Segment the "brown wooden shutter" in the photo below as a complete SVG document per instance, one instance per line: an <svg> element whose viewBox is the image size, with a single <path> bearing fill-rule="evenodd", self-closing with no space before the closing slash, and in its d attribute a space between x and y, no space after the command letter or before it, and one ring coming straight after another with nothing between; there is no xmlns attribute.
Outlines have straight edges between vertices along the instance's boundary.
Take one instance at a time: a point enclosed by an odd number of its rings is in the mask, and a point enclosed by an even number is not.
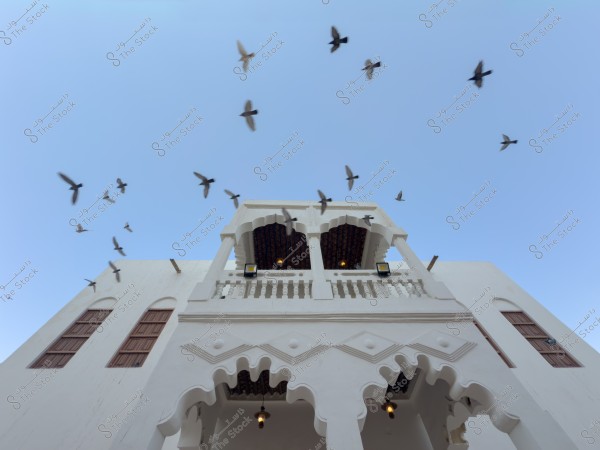
<svg viewBox="0 0 600 450"><path fill-rule="evenodd" d="M145 312L117 353L109 363L107 367L141 367L159 336L173 311L172 309L154 309Z"/></svg>
<svg viewBox="0 0 600 450"><path fill-rule="evenodd" d="M104 320L113 310L87 310L64 332L61 337L51 344L48 348L29 368L63 368L67 363L87 340Z"/></svg>
<svg viewBox="0 0 600 450"><path fill-rule="evenodd" d="M475 326L476 326L488 342L510 369L515 367L512 363L507 357L500 349L496 343L495 343L481 326L478 322L474 321Z"/></svg>
<svg viewBox="0 0 600 450"><path fill-rule="evenodd" d="M517 312L501 312L504 316L525 338L538 352L546 361L554 367L581 367L558 343L554 344L550 344L546 341L551 337L541 328L524 312L519 311Z"/></svg>

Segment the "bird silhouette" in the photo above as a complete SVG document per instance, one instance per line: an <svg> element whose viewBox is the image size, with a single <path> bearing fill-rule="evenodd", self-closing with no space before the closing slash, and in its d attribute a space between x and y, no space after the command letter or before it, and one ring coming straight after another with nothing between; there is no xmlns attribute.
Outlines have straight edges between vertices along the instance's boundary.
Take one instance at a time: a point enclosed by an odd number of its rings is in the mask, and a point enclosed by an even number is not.
<svg viewBox="0 0 600 450"><path fill-rule="evenodd" d="M121 193L125 193L125 188L127 185L127 183L125 183L120 179L122 178L117 178L117 188L120 189Z"/></svg>
<svg viewBox="0 0 600 450"><path fill-rule="evenodd" d="M193 172L195 176L196 176L203 181L198 185L200 185L204 186L204 198L207 198L209 192L210 186L210 184L214 182L216 180L214 179L209 179L197 172Z"/></svg>
<svg viewBox="0 0 600 450"><path fill-rule="evenodd" d="M292 234L293 228L293 222L297 221L297 218L292 218L287 209L283 208L282 207L282 212L284 217L284 221L286 228L286 233L288 236Z"/></svg>
<svg viewBox="0 0 600 450"><path fill-rule="evenodd" d="M235 208L237 209L239 205L237 198L241 197L240 196L239 194L237 195L228 190L225 189L224 192L233 200Z"/></svg>
<svg viewBox="0 0 600 450"><path fill-rule="evenodd" d="M243 68L244 72L247 72L248 67L250 60L256 55L253 53L248 54L240 41L238 39L237 43L237 47L241 57L239 61L243 61Z"/></svg>
<svg viewBox="0 0 600 450"><path fill-rule="evenodd" d="M331 26L331 33L333 40L328 43L332 45L331 52L331 53L335 52L340 46L341 43L348 43L348 37L340 38L340 35L338 31L335 26Z"/></svg>
<svg viewBox="0 0 600 450"><path fill-rule="evenodd" d="M124 227L124 229L125 229L130 232L133 232L131 228L130 227L129 223L127 222Z"/></svg>
<svg viewBox="0 0 600 450"><path fill-rule="evenodd" d="M248 126L252 131L255 131L255 124L254 119L252 116L258 114L258 110L252 110L252 104L251 100L247 100L246 104L245 102L244 112L239 115L243 117L247 120L246 121Z"/></svg>
<svg viewBox="0 0 600 450"><path fill-rule="evenodd" d="M103 195L103 199L107 201L112 204L113 203L115 203L115 200L111 199L109 195L108 190L105 190L104 194Z"/></svg>
<svg viewBox="0 0 600 450"><path fill-rule="evenodd" d="M58 172L58 175L66 182L71 186L68 190L73 190L72 199L73 206L76 202L78 197L79 191L79 189L83 187L82 183L77 184L71 179L69 177L62 173Z"/></svg>
<svg viewBox="0 0 600 450"><path fill-rule="evenodd" d="M113 272L115 275L117 282L120 282L120 275L119 273L121 269L119 269L110 261L108 262L109 266L113 269Z"/></svg>
<svg viewBox="0 0 600 450"><path fill-rule="evenodd" d="M84 229L82 225L78 223L76 227L76 232L79 233L80 233L88 231L87 229Z"/></svg>
<svg viewBox="0 0 600 450"><path fill-rule="evenodd" d="M374 219L374 217L369 215L365 215L362 219L368 226L371 226L371 224L370 220Z"/></svg>
<svg viewBox="0 0 600 450"><path fill-rule="evenodd" d="M353 175L353 173L347 164L346 166L345 164L345 168L347 176L346 180L348 181L348 187L351 191L354 183L354 179L358 179L360 177L357 175Z"/></svg>
<svg viewBox="0 0 600 450"><path fill-rule="evenodd" d="M379 61L375 63L374 63L369 59L368 58L365 62L365 66L362 70L366 71L367 77L370 81L372 79L373 75L374 68L377 68L381 66L381 62Z"/></svg>
<svg viewBox="0 0 600 450"><path fill-rule="evenodd" d="M327 207L327 202L331 202L332 200L331 198L327 198L323 192L319 190L318 189L318 194L320 198L319 204L320 202L321 206L321 215L324 213Z"/></svg>
<svg viewBox="0 0 600 450"><path fill-rule="evenodd" d="M402 199L403 194L401 190L396 197L395 200L400 201L404 201L406 200Z"/></svg>
<svg viewBox="0 0 600 450"><path fill-rule="evenodd" d="M114 245L114 250L118 251L122 256L126 256L127 255L123 252L123 248L120 246L119 245L116 239L117 238L113 236L112 241Z"/></svg>
<svg viewBox="0 0 600 450"><path fill-rule="evenodd" d="M492 69L485 72L483 72L483 61L480 61L474 71L474 75L467 81L474 81L475 85L479 88L483 87L482 86L483 81L483 77L490 75L492 73Z"/></svg>
<svg viewBox="0 0 600 450"><path fill-rule="evenodd" d="M96 282L88 279L85 279L86 282L87 280L89 284L88 285L89 287L93 287L93 291L96 292Z"/></svg>
<svg viewBox="0 0 600 450"><path fill-rule="evenodd" d="M511 140L507 135L503 134L502 133L503 138L503 142L500 143L503 144L500 150L501 151L505 150L510 144L517 144L518 140Z"/></svg>

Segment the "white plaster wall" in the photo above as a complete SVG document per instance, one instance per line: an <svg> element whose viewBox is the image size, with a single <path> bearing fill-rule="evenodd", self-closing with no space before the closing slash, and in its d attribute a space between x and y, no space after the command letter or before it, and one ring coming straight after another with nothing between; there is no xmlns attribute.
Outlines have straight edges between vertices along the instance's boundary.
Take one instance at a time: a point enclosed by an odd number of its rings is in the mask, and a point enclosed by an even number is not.
<svg viewBox="0 0 600 450"><path fill-rule="evenodd" d="M0 448L47 449L107 449L112 440L108 432L101 433L97 427L106 422L106 418L121 411L127 402L141 391L177 325L177 315L185 308L189 294L208 269L211 261L177 261L183 273L177 274L169 261L145 261L119 260L114 262L121 270L121 283L116 283L112 270L106 269L97 279L97 293L90 288L84 289L9 357L0 367L0 384L2 395L0 406ZM85 343L63 369L27 369L27 367L52 343L96 300L107 297L118 298L128 289L128 293L116 305L115 309L107 319ZM146 310L153 302L166 297L175 298L176 307L160 337L142 367L122 369L105 367ZM118 421L135 407L133 402L117 417ZM25 391L30 397L23 397L19 387L25 387ZM142 415L147 405L138 410ZM133 294L137 289L140 293L138 298ZM102 430L112 430L102 426ZM149 402L155 400L148 396Z"/></svg>
<svg viewBox="0 0 600 450"><path fill-rule="evenodd" d="M600 419L600 355L583 340L567 350L584 367L578 368L554 368L543 359L539 354L502 315L494 306L475 310L482 303L487 303L488 294L473 309L475 318L516 366L512 371L527 388L531 395L562 425L573 441L583 448L590 448L587 441L582 436L582 431L589 428L592 421ZM488 286L494 297L506 299L516 304L542 327L545 331L558 340L563 336L571 332L569 328L494 265L487 262L438 262L432 272L437 279L445 283L458 301L467 307L471 306ZM456 324L450 324L449 328L456 328Z"/></svg>
<svg viewBox="0 0 600 450"><path fill-rule="evenodd" d="M4 397L0 406L0 441L2 448L49 449L104 449L115 444L116 429L102 432L98 428L111 415L125 409L124 414L133 411L139 401L138 412L131 415L123 430L140 420L156 421L155 409L161 417L163 412L171 410L177 398L163 394L170 391L181 393L184 389L174 389L174 385L194 386L202 382L207 388L211 386L207 363L195 369L182 353L180 346L203 334L217 314L239 318L226 331L251 343L260 344L294 330L316 338L324 334L336 344L365 329L400 343L407 343L430 328L452 336L452 330L442 321L428 323L421 314L454 314L462 310L459 302L420 298L380 300L375 307L365 300L248 300L195 302L187 303L189 295L208 269L211 261L177 261L183 273L176 274L169 261L117 261L116 265L121 268L122 282L118 285L108 269L97 278L98 293L86 288L60 311L0 366L0 383ZM572 355L587 367L580 369L555 369L548 365L500 314L489 308L476 317L518 367L510 371L520 379L539 403L564 425L573 441L584 443L579 433L599 414L597 406L600 396L596 381L600 368L599 354L582 342L572 350ZM497 295L519 304L548 332L559 336L568 329L490 263L448 263L438 262L433 271L436 279L444 281L460 302L469 307L487 285ZM97 299L121 296L131 282L140 293L139 300L130 302L130 293L117 306L118 315L90 338L63 369L48 369L31 382L37 370L27 368L73 321ZM142 368L108 369L107 364L149 305L164 297L174 298L178 306ZM464 383L475 379L491 367L497 367L500 375L504 365L485 344L483 337L472 327L463 327L458 337L481 344L460 360L460 366L473 369L459 374ZM317 389L324 389L342 375L341 366L358 367L364 362L333 349L304 372ZM356 373L363 384L372 379L383 382L378 367L395 365L382 361L371 368L364 368ZM40 385L29 400L11 404L6 397L19 401L16 390L31 381L25 392ZM177 323L177 314L184 312L205 317L197 322ZM148 383L154 370L164 386L159 392L149 391ZM240 355L255 365L265 352L253 350ZM493 449L494 433L482 433L486 438L485 450ZM305 435L314 437L314 446L320 440L311 423ZM146 397L124 406L139 391ZM332 379L319 381L323 373L330 374ZM317 313L320 319L306 317L306 313ZM307 412L298 419L302 423L304 415L314 418L314 409L311 414ZM366 433L380 425L369 423ZM405 320L416 315L422 318L412 322ZM497 387L502 383L500 377L491 384ZM229 260L226 270L234 267L234 262ZM352 312L352 317L338 315ZM271 427L280 416L266 426ZM561 390L556 386L569 386Z"/></svg>

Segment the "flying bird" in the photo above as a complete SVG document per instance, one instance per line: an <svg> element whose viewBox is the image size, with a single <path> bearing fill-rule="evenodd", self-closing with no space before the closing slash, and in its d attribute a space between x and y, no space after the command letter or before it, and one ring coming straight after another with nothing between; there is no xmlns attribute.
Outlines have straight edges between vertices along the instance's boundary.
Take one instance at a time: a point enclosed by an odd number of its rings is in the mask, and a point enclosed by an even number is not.
<svg viewBox="0 0 600 450"><path fill-rule="evenodd" d="M107 201L112 204L113 203L115 203L115 200L111 199L109 195L108 190L105 190L104 194L103 195L103 199Z"/></svg>
<svg viewBox="0 0 600 450"><path fill-rule="evenodd" d="M75 204L77 200L79 191L79 188L81 188L84 186L81 183L77 184L67 176L59 172L58 171L58 175L66 182L71 186L68 190L73 190L72 199L72 204Z"/></svg>
<svg viewBox="0 0 600 450"><path fill-rule="evenodd" d="M374 219L374 217L369 215L365 215L362 219L368 226L371 226L371 224L370 220L373 219Z"/></svg>
<svg viewBox="0 0 600 450"><path fill-rule="evenodd" d="M124 252L123 253L123 248L120 246L119 245L116 239L117 238L113 236L112 241L114 245L114 250L118 251L122 256L126 256Z"/></svg>
<svg viewBox="0 0 600 450"><path fill-rule="evenodd" d="M78 223L76 227L76 232L79 233L80 233L88 231L87 229L84 229L82 225Z"/></svg>
<svg viewBox="0 0 600 450"><path fill-rule="evenodd" d="M125 188L127 185L127 183L125 183L120 179L122 178L117 178L117 188L120 189L121 193L125 193Z"/></svg>
<svg viewBox="0 0 600 450"><path fill-rule="evenodd" d="M341 43L348 43L348 37L340 38L340 35L338 31L335 26L331 26L331 33L333 40L328 43L332 45L331 52L331 53L335 52L340 46Z"/></svg>
<svg viewBox="0 0 600 450"><path fill-rule="evenodd" d="M115 275L117 282L120 282L120 275L119 273L121 269L119 269L110 261L108 262L109 266L113 269L113 272Z"/></svg>
<svg viewBox="0 0 600 450"><path fill-rule="evenodd" d="M127 222L124 227L124 229L125 229L130 232L133 232L131 228L130 227L129 223Z"/></svg>
<svg viewBox="0 0 600 450"><path fill-rule="evenodd" d="M283 208L282 207L282 212L284 217L284 221L286 228L286 233L288 236L292 234L293 228L293 222L298 220L296 219L298 218L292 218L287 209Z"/></svg>
<svg viewBox="0 0 600 450"><path fill-rule="evenodd" d="M353 175L353 173L349 167L350 166L346 165L345 168L347 176L346 180L348 181L348 187L351 191L354 183L354 179L358 179L360 177L357 175Z"/></svg>
<svg viewBox="0 0 600 450"><path fill-rule="evenodd" d="M501 151L505 150L510 144L517 144L518 140L511 140L507 135L503 134L503 142L500 143L503 144L500 150Z"/></svg>
<svg viewBox="0 0 600 450"><path fill-rule="evenodd" d="M248 54L240 41L238 39L237 43L237 47L241 57L239 61L243 61L243 68L244 72L247 72L249 62L255 55L255 53L252 53Z"/></svg>
<svg viewBox="0 0 600 450"><path fill-rule="evenodd" d="M198 185L200 185L204 186L204 198L207 198L209 191L210 187L211 186L209 185L215 181L213 178L209 179L197 172L193 172L195 176L196 176L203 181Z"/></svg>
<svg viewBox="0 0 600 450"><path fill-rule="evenodd" d="M377 68L381 66L381 62L379 61L375 63L374 63L369 59L368 58L365 62L365 67L361 70L365 70L367 75L367 77L370 81L372 79L373 75L374 68Z"/></svg>
<svg viewBox="0 0 600 450"><path fill-rule="evenodd" d="M485 72L481 72L483 71L483 61L480 61L474 71L474 75L467 81L474 81L475 85L479 88L481 88L482 87L483 77L491 74L493 70L489 70Z"/></svg>
<svg viewBox="0 0 600 450"><path fill-rule="evenodd" d="M228 190L225 189L224 192L233 200L235 208L237 209L239 205L239 203L237 199L238 198L241 196L238 193L237 195Z"/></svg>
<svg viewBox="0 0 600 450"><path fill-rule="evenodd" d="M395 200L400 201L404 201L406 200L402 199L403 194L401 190L396 197Z"/></svg>
<svg viewBox="0 0 600 450"><path fill-rule="evenodd" d="M94 292L96 292L96 282L88 279L84 279L89 283L88 285L89 287L93 287Z"/></svg>
<svg viewBox="0 0 600 450"><path fill-rule="evenodd" d="M327 207L327 202L331 202L332 200L331 198L327 198L323 192L319 190L318 189L318 193L321 199L319 202L320 204L321 202L321 215L324 213Z"/></svg>
<svg viewBox="0 0 600 450"><path fill-rule="evenodd" d="M245 103L244 112L239 115L243 117L246 119L247 124L252 131L255 131L255 124L254 120L252 116L258 114L258 110L252 110L252 104L251 100L249 100Z"/></svg>

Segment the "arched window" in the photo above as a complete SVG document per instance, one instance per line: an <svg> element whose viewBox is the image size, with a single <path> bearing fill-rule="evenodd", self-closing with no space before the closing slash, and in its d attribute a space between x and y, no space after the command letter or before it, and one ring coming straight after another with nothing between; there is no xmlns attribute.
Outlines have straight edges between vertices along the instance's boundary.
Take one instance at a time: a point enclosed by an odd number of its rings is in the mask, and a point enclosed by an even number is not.
<svg viewBox="0 0 600 450"><path fill-rule="evenodd" d="M522 311L500 311L504 316L537 351L550 364L554 367L581 367L563 348L556 340L552 338L540 327L536 324L532 318Z"/></svg>
<svg viewBox="0 0 600 450"><path fill-rule="evenodd" d="M60 368L64 367L104 320L112 311L111 309L88 309L66 330L63 333L60 338L53 342L43 354L29 367L31 368Z"/></svg>
<svg viewBox="0 0 600 450"><path fill-rule="evenodd" d="M124 367L141 367L161 333L174 309L149 309L143 315L117 353L112 359L108 365L109 368Z"/></svg>

